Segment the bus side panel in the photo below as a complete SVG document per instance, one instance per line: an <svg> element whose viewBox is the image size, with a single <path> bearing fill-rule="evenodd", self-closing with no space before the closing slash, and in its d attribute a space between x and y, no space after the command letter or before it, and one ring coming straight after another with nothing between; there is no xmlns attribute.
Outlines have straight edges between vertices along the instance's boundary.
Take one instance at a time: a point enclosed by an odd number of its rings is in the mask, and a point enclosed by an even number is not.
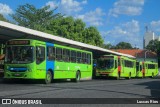
<svg viewBox="0 0 160 107"><path fill-rule="evenodd" d="M91 76L92 72L92 65L82 64L73 63L67 62L60 62L56 61L55 64L55 68L54 75L55 79L60 79L75 78L76 76L76 72L79 71L80 71L81 75L81 78L91 77L89 78L93 77Z"/></svg>
<svg viewBox="0 0 160 107"><path fill-rule="evenodd" d="M69 68L67 68L67 62L65 62L55 61L54 75L54 79L62 79L67 78L67 74L69 70Z"/></svg>

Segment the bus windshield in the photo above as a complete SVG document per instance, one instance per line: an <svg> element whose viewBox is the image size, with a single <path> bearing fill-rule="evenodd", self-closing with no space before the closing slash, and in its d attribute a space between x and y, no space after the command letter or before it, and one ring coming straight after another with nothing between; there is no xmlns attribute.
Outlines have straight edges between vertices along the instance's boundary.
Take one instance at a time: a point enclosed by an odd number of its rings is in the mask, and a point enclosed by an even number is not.
<svg viewBox="0 0 160 107"><path fill-rule="evenodd" d="M108 59L98 59L97 66L97 68L102 69L112 69L114 66L114 59L110 58Z"/></svg>
<svg viewBox="0 0 160 107"><path fill-rule="evenodd" d="M8 63L12 63L17 64L21 63L22 64L23 63L24 64L33 62L33 47L31 46L10 46L6 48L6 57L5 62Z"/></svg>

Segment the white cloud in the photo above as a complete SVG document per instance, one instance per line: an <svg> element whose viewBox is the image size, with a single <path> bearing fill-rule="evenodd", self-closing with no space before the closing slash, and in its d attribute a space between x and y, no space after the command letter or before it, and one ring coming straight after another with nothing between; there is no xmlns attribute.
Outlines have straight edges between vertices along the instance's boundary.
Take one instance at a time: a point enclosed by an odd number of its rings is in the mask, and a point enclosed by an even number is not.
<svg viewBox="0 0 160 107"><path fill-rule="evenodd" d="M77 15L76 18L82 19L82 20L90 25L96 26L100 26L103 25L103 21L102 23L103 19L102 18L105 14L102 10L101 8L97 8L93 11L91 11L86 13L82 15Z"/></svg>
<svg viewBox="0 0 160 107"><path fill-rule="evenodd" d="M0 3L0 14L5 15L7 15L13 13L12 9L7 5L5 4Z"/></svg>
<svg viewBox="0 0 160 107"><path fill-rule="evenodd" d="M135 20L132 20L132 21L124 23L118 26L115 26L114 29L110 30L111 31L103 32L101 33L104 38L105 36L105 40L107 41L110 40L112 44L115 44L113 45L117 44L117 43L122 41L131 43L133 45L131 46L137 45L138 47L142 47L142 37L140 35L140 29L139 22Z"/></svg>
<svg viewBox="0 0 160 107"><path fill-rule="evenodd" d="M152 21L150 24L153 31L160 33L160 20L156 21Z"/></svg>
<svg viewBox="0 0 160 107"><path fill-rule="evenodd" d="M82 4L87 4L87 0L83 0L85 1L82 1Z"/></svg>
<svg viewBox="0 0 160 107"><path fill-rule="evenodd" d="M122 24L119 26L115 26L113 30L109 31L109 35L110 34L115 37L121 37L119 36L123 37L121 36L126 37L131 37L135 35L136 33L136 36L139 32L140 31L139 22L135 20L130 21L132 22L127 22L123 24Z"/></svg>
<svg viewBox="0 0 160 107"><path fill-rule="evenodd" d="M47 7L49 5L51 9L55 9L58 5L59 4L53 1L50 1L46 3Z"/></svg>
<svg viewBox="0 0 160 107"><path fill-rule="evenodd" d="M128 32L132 33L136 33L140 31L139 22L135 20L130 21L132 22L128 22L122 25L122 27L124 27Z"/></svg>
<svg viewBox="0 0 160 107"><path fill-rule="evenodd" d="M62 13L67 15L71 15L80 11L84 8L81 6L87 4L87 0L82 0L84 1L79 2L75 0L60 0L59 2L51 1L47 2L46 5L50 5L51 9L53 9L58 6L58 10Z"/></svg>
<svg viewBox="0 0 160 107"><path fill-rule="evenodd" d="M102 19L103 21L102 16L106 15L105 14L102 10L101 8L97 8L93 11L87 12L85 14L81 14L77 13L79 12L83 9L83 5L86 5L87 4L87 0L77 1L79 0L61 0L57 1L50 1L46 3L46 5L50 5L50 8L53 9L58 6L58 11L63 14L67 15L71 15L76 18L82 19L85 22L90 25L98 26L103 25L102 21Z"/></svg>
<svg viewBox="0 0 160 107"><path fill-rule="evenodd" d="M115 17L117 17L122 14L125 15L133 16L138 15L140 15L141 14L143 9L142 8L144 4L144 0L120 0L114 3L114 8L110 9L109 11L109 15L111 15Z"/></svg>

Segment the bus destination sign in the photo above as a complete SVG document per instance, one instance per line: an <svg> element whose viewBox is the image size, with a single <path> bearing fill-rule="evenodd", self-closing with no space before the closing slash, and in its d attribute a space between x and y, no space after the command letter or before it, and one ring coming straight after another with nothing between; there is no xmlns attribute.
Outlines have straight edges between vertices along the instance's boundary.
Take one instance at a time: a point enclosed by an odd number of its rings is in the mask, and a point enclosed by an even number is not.
<svg viewBox="0 0 160 107"><path fill-rule="evenodd" d="M29 45L30 43L30 41L28 40L11 40L13 41L8 41L8 43L6 44L11 45Z"/></svg>

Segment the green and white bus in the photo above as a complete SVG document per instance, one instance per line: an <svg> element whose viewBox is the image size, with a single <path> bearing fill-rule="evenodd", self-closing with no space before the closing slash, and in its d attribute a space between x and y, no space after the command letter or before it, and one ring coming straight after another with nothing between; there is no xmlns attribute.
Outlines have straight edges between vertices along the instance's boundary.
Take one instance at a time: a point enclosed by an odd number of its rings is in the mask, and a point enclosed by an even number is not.
<svg viewBox="0 0 160 107"><path fill-rule="evenodd" d="M84 79L91 79L92 77L92 66L93 68L92 59L92 52L80 49L65 46L58 44L50 43L36 40L26 39L16 39L12 40L9 40L6 44L6 55L5 59L4 78L7 79L19 78L24 79L41 79L45 80L45 83L50 83L54 79L70 79L74 81L78 81Z"/></svg>
<svg viewBox="0 0 160 107"><path fill-rule="evenodd" d="M136 60L134 59L128 58L123 56L109 55L104 55L97 59L97 63L95 69L96 67L96 77L104 76L111 77L116 77L118 79L122 77L130 79L131 77L135 77L136 75Z"/></svg>
<svg viewBox="0 0 160 107"><path fill-rule="evenodd" d="M157 75L158 75L158 63L154 62L147 61L143 62L137 62L136 64L137 68L136 66L137 70L137 75L135 76L143 78L146 77L153 77Z"/></svg>

